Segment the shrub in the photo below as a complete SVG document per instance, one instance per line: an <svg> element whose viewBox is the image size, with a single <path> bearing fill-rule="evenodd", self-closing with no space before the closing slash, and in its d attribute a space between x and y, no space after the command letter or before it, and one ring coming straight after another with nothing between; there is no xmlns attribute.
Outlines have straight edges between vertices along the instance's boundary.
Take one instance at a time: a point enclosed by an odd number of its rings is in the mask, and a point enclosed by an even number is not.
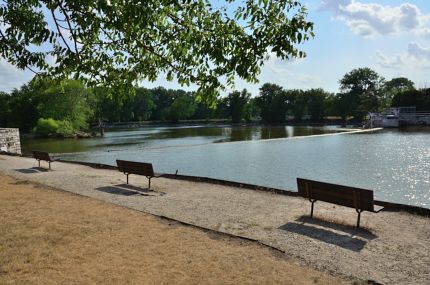
<svg viewBox="0 0 430 285"><path fill-rule="evenodd" d="M44 136L48 136L56 133L59 127L59 126L58 122L51 118L46 118L48 119L43 118L39 118L37 122L36 126L33 130L36 134Z"/></svg>
<svg viewBox="0 0 430 285"><path fill-rule="evenodd" d="M62 121L58 121L58 125L57 134L66 137L71 136L75 133L75 129L73 125L70 121L66 120Z"/></svg>

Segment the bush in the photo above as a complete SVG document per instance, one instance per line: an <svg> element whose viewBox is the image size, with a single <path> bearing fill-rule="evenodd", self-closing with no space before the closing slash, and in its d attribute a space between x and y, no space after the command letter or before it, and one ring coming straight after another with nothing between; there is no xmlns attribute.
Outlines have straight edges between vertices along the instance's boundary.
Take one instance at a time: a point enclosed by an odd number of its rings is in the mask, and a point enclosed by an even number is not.
<svg viewBox="0 0 430 285"><path fill-rule="evenodd" d="M46 119L44 118L40 118L37 122L36 126L33 130L37 135L42 136L50 136L69 137L73 137L76 132L76 130L71 122L67 120L55 120L51 118Z"/></svg>
<svg viewBox="0 0 430 285"><path fill-rule="evenodd" d="M73 136L75 132L75 128L74 128L72 123L66 120L62 121L58 121L58 125L57 134L66 137Z"/></svg>
<svg viewBox="0 0 430 285"><path fill-rule="evenodd" d="M51 118L46 118L48 119L43 118L39 118L37 122L36 126L33 130L36 134L44 136L48 136L57 133L59 126L58 122Z"/></svg>

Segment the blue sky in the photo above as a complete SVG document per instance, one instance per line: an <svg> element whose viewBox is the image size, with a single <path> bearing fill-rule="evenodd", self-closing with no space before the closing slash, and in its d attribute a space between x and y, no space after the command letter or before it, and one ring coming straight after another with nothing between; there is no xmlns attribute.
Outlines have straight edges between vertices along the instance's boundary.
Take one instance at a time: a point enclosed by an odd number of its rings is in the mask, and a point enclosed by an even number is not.
<svg viewBox="0 0 430 285"><path fill-rule="evenodd" d="M252 84L237 79L235 89L247 88L254 96L258 94L259 87L264 83L268 82L278 84L288 89L295 88L307 89L312 88L322 88L331 92L337 92L339 87L338 81L346 73L355 68L364 67L370 67L387 79L402 76L407 77L416 83L417 87L430 87L430 1L366 0L325 0L311 1L302 1L309 10L308 19L314 22L315 38L299 47L307 53L307 58L285 62L273 57L265 64L259 77L260 83ZM28 71L18 70L3 60L0 60L0 91L9 91L22 85L32 78L32 74ZM160 78L155 82L142 82L141 85L147 87L163 86L167 88L180 88L191 90L197 88L193 86L186 88Z"/></svg>

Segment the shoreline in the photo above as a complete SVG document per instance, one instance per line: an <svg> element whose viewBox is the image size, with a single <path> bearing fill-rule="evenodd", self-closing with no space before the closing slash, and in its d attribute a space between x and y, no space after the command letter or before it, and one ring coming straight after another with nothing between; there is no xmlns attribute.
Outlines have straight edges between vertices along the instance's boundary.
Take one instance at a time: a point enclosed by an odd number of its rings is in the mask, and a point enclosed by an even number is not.
<svg viewBox="0 0 430 285"><path fill-rule="evenodd" d="M165 178L194 182L207 183L217 185L229 186L244 189L267 192L272 194L296 197L299 197L297 191L286 189L282 189L258 185L247 183L200 176L164 173ZM412 205L380 200L374 200L375 205L382 206L387 210L400 212L401 211L426 217L430 217L430 208L428 208ZM65 163L87 166L95 169L118 170L117 166L110 165L106 164L81 161L77 161L58 159L57 161ZM0 152L0 155L25 157L28 158L32 158L32 155L22 155L10 153ZM372 130L375 131L379 131L380 127Z"/></svg>
<svg viewBox="0 0 430 285"><path fill-rule="evenodd" d="M243 189L266 192L272 194L296 197L300 197L296 191L285 189L281 189L246 183L219 179L208 177L174 174L165 173L164 176L166 178L194 182L198 182L225 186L229 186ZM375 205L383 206L386 210L395 211L401 211L426 217L430 217L430 208L420 207L418 206L379 200L374 200ZM58 161L66 163L82 165L97 169L118 170L116 166L98 163L65 160L59 159Z"/></svg>
<svg viewBox="0 0 430 285"><path fill-rule="evenodd" d="M316 219L308 219L310 204L306 199L298 197L272 194L264 191L250 191L244 188L165 178L159 178L153 182L154 191L146 191L147 180L143 177L132 176L129 186L125 185L124 175L118 171L105 169L98 169L76 164L56 162L52 171L39 171L35 159L11 156L0 156L0 173L23 180L35 182L78 194L158 216L164 217L221 232L253 239L283 251L286 256L320 271L327 272L342 278L357 278L376 281L385 284L411 283L426 284L430 277L430 270L426 265L430 263L430 225L429 218L401 211L384 211L377 214L365 213L362 217L363 229L356 229L354 225L356 214L353 209L320 202L316 204Z"/></svg>

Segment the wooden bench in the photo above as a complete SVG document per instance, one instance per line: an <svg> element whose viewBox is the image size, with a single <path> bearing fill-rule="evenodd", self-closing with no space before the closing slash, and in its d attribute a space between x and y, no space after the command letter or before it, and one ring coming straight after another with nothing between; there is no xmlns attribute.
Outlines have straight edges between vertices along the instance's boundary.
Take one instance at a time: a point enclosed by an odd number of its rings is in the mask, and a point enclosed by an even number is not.
<svg viewBox="0 0 430 285"><path fill-rule="evenodd" d="M39 168L40 166L40 160L47 161L49 165L49 169L51 169L51 163L57 160L50 157L49 153L41 151L32 151L33 158L35 158L38 162Z"/></svg>
<svg viewBox="0 0 430 285"><path fill-rule="evenodd" d="M366 211L377 213L384 208L374 204L373 191L369 190L345 186L310 180L299 178L297 178L297 183L299 195L308 199L311 203L311 217L313 217L314 202L318 201L322 201L348 207L354 208L358 214L357 223L357 227L360 227L360 220L361 212Z"/></svg>
<svg viewBox="0 0 430 285"><path fill-rule="evenodd" d="M158 178L163 176L165 174L155 173L154 173L152 164L150 163L139 162L131 161L120 160L116 160L117 166L118 166L118 170L124 173L127 177L127 185L129 182L128 176L131 174L135 174L145 176L147 177L149 182L148 187L149 190L151 186L151 178Z"/></svg>

